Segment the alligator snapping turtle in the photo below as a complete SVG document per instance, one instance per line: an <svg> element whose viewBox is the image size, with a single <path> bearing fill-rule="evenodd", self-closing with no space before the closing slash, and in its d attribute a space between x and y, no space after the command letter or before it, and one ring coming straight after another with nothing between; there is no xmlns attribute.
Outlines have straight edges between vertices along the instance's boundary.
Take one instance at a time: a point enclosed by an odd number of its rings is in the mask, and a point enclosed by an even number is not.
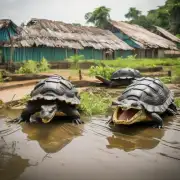
<svg viewBox="0 0 180 180"><path fill-rule="evenodd" d="M112 102L112 106L113 105L117 106L110 120L109 119L109 123L120 124L128 125L143 121L152 121L157 122L155 126L161 128L163 123L162 117L163 113L165 116L166 114L171 115L175 115L177 111L176 105L174 103L173 94L159 79L155 78L144 77L136 80L130 85L129 85L118 99Z"/></svg>
<svg viewBox="0 0 180 180"><path fill-rule="evenodd" d="M54 75L50 77L40 81L36 85L30 94L31 98L28 102L25 110L24 110L19 118L15 120L16 122L27 121L34 122L36 121L38 116L36 116L37 112L39 112L39 116L43 123L48 123L52 120L54 116L62 116L64 115L72 117L73 121L74 122L78 124L84 123L80 120L80 115L77 109L77 105L81 104L80 103L80 98L76 89L70 82L62 77L57 75Z"/></svg>
<svg viewBox="0 0 180 180"><path fill-rule="evenodd" d="M141 75L139 71L135 69L127 68L123 68L118 70L113 73L112 74L110 80L108 80L101 76L97 76L95 77L106 85L111 87L123 85L128 85L132 83L132 81L138 78L141 78Z"/></svg>

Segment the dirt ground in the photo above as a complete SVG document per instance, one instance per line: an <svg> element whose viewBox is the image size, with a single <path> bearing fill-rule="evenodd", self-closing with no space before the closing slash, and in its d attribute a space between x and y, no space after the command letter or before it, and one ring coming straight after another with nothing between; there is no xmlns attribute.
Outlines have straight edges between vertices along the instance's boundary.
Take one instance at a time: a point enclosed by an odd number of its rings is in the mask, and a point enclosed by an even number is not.
<svg viewBox="0 0 180 180"><path fill-rule="evenodd" d="M17 81L2 83L0 85L2 87L8 87L12 85L16 85L19 84L22 86L10 89L0 90L0 99L4 102L9 102L13 100L18 100L22 98L26 95L30 93L34 87L34 85L41 79L37 79L33 80L21 81ZM79 79L79 75L78 70L50 70L50 72L45 73L41 73L41 75L47 75L52 76L50 75L56 74L60 75L70 80L79 90L80 91L84 88L91 86L95 86L99 84L100 82L94 77L89 77L88 74L88 70L82 70L82 78L81 82ZM175 84L168 84L167 86L171 89L176 89L174 90L180 91L180 88Z"/></svg>

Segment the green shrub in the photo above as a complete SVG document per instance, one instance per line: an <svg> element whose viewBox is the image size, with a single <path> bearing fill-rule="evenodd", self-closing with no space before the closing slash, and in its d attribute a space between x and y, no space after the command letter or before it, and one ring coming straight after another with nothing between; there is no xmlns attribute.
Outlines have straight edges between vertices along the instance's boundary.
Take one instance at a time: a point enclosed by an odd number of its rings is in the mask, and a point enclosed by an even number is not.
<svg viewBox="0 0 180 180"><path fill-rule="evenodd" d="M50 65L47 60L43 57L41 61L39 62L38 67L39 72L44 72L49 70L50 66Z"/></svg>
<svg viewBox="0 0 180 180"><path fill-rule="evenodd" d="M172 83L172 78L167 76L168 77L161 77L159 78L163 83L168 84Z"/></svg>
<svg viewBox="0 0 180 180"><path fill-rule="evenodd" d="M96 94L87 92L83 92L80 94L81 100L80 108L83 112L83 113L90 116L100 114L105 114L107 111L111 103L111 97L109 96L104 96L101 94Z"/></svg>
<svg viewBox="0 0 180 180"><path fill-rule="evenodd" d="M19 68L20 69L16 71L16 73L21 74L31 74L40 72L44 72L48 70L49 70L49 64L47 60L43 57L43 58L39 63L35 61L31 60L29 60L23 63L23 66Z"/></svg>
<svg viewBox="0 0 180 180"><path fill-rule="evenodd" d="M26 74L37 73L38 71L37 64L38 63L32 60L27 60L29 61L24 62L22 67L18 68L20 69L16 71L16 73L21 74Z"/></svg>
<svg viewBox="0 0 180 180"><path fill-rule="evenodd" d="M99 75L109 80L112 74L116 69L112 67L106 66L91 66L91 68L89 70L89 74L90 76L94 76Z"/></svg>
<svg viewBox="0 0 180 180"><path fill-rule="evenodd" d="M70 57L68 60L70 62L72 62L71 68L74 69L79 69L79 63L80 61L85 59L84 55L76 55L78 54L71 56Z"/></svg>
<svg viewBox="0 0 180 180"><path fill-rule="evenodd" d="M180 108L180 97L176 98L175 99L175 103L178 108Z"/></svg>

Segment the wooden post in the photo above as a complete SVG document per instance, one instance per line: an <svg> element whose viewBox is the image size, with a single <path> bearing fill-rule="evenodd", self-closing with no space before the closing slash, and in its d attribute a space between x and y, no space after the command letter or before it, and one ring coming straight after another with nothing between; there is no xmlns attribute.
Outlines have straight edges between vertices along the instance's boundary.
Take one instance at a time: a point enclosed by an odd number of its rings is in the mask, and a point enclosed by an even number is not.
<svg viewBox="0 0 180 180"><path fill-rule="evenodd" d="M67 51L67 47L65 52L66 54L66 60L68 56L68 55Z"/></svg>
<svg viewBox="0 0 180 180"><path fill-rule="evenodd" d="M12 64L13 60L13 41L10 34L9 30L7 28L8 35L10 42L11 46L10 55L10 64Z"/></svg>
<svg viewBox="0 0 180 180"><path fill-rule="evenodd" d="M80 68L79 71L79 80L82 80L82 73Z"/></svg>
<svg viewBox="0 0 180 180"><path fill-rule="evenodd" d="M171 71L169 70L168 72L168 76L171 77L172 75Z"/></svg>

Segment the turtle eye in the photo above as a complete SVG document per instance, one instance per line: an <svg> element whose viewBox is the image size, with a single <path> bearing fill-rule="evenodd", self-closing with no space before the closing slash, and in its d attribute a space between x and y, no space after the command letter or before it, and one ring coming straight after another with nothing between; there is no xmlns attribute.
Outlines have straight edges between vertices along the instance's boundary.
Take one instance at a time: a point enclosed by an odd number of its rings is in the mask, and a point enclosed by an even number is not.
<svg viewBox="0 0 180 180"><path fill-rule="evenodd" d="M139 105L135 102L134 101L131 105L131 106L136 107Z"/></svg>

